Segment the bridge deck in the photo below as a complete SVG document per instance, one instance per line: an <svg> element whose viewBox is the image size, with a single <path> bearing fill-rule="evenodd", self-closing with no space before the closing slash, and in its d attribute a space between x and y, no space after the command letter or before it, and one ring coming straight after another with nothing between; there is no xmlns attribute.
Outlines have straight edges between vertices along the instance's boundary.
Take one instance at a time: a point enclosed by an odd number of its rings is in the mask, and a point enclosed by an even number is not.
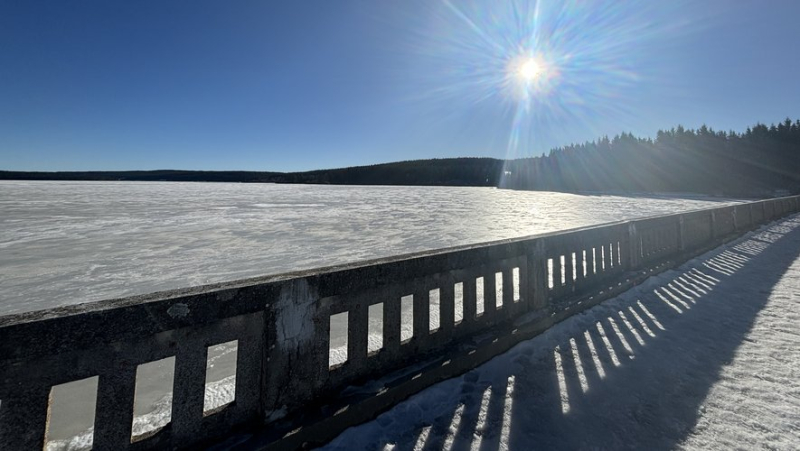
<svg viewBox="0 0 800 451"><path fill-rule="evenodd" d="M373 449L491 449L665 449L679 447L693 449L792 449L800 444L800 256L800 215L794 215L748 235L658 276L620 296L565 321L542 334L462 376L437 384L391 409L372 422L347 430L323 449L332 450Z"/></svg>

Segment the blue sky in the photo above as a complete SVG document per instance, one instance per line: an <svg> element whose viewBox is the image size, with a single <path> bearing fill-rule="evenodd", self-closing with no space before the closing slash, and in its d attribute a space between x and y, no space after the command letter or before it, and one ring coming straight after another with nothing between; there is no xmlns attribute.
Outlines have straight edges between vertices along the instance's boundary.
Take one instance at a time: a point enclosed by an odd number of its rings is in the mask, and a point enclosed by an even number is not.
<svg viewBox="0 0 800 451"><path fill-rule="evenodd" d="M363 0L271 1L66 1L6 0L0 3L0 169L17 170L233 169L289 171L368 164L409 159L466 156L515 157L537 155L553 147L628 131L645 137L676 124L740 130L753 123L800 117L800 59L795 48L800 39L800 0L554 1ZM536 61L536 77L520 78L519 62Z"/></svg>

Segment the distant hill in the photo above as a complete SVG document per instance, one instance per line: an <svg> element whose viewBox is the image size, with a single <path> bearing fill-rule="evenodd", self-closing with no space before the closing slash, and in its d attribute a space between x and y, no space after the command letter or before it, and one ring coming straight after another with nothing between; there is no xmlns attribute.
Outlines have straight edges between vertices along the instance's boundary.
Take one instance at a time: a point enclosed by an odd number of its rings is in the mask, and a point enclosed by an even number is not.
<svg viewBox="0 0 800 451"><path fill-rule="evenodd" d="M379 185L496 186L513 189L573 192L656 193L685 192L730 196L760 197L800 192L800 121L787 120L771 125L757 124L742 133L715 131L705 126L693 131L680 127L658 132L655 139L636 137L630 133L550 150L549 155L508 161L490 158L460 158L417 160L344 168L297 172L209 171L158 170L154 171L28 172L0 171L0 180L187 181L265 183Z"/></svg>
<svg viewBox="0 0 800 451"><path fill-rule="evenodd" d="M345 168L297 172L215 171L160 170L144 171L89 171L67 172L38 172L0 171L0 180L61 180L90 181L154 181L272 183L317 184L377 185L430 185L453 186L497 186L503 165L503 160L488 158L451 158L407 161Z"/></svg>

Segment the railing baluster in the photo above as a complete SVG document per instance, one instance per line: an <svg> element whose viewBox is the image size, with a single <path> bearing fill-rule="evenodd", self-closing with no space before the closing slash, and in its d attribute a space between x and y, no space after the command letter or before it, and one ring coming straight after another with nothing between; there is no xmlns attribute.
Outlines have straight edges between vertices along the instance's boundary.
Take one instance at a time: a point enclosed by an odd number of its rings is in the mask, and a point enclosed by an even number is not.
<svg viewBox="0 0 800 451"><path fill-rule="evenodd" d="M238 341L235 395L235 406L238 421L254 418L260 414L261 396L262 391L261 387L262 377L264 370L265 355L267 348L264 341L264 325L263 313L248 315L243 324ZM328 350L327 346L318 346L316 355L310 356L310 373L316 367L316 377L321 380L327 369L322 362L327 360ZM316 336L322 336L322 326L320 321L315 321Z"/></svg>
<svg viewBox="0 0 800 451"><path fill-rule="evenodd" d="M628 270L635 270L639 269L641 262L641 245L640 236L637 228L634 223L630 223L627 228L628 256Z"/></svg>
<svg viewBox="0 0 800 451"><path fill-rule="evenodd" d="M463 285L463 298L464 318L463 320L466 327L469 328L475 323L477 311L476 273L472 270L468 270L466 273L467 275Z"/></svg>
<svg viewBox="0 0 800 451"><path fill-rule="evenodd" d="M362 366L367 357L368 345L368 306L367 299L361 298L349 312L348 331L348 362L357 368ZM416 314L416 305L415 307L415 316Z"/></svg>
<svg viewBox="0 0 800 451"><path fill-rule="evenodd" d="M426 341L430 331L430 308L429 293L427 288L423 282L417 282L413 295L413 341L421 344Z"/></svg>
<svg viewBox="0 0 800 451"><path fill-rule="evenodd" d="M136 367L135 363L119 360L116 365L99 374L97 394L93 449L124 449L130 446L131 440L136 379Z"/></svg>
<svg viewBox="0 0 800 451"><path fill-rule="evenodd" d="M384 347L387 353L394 356L398 354L400 349L401 325L401 293L394 291L390 291L384 303L383 312L383 333Z"/></svg>
<svg viewBox="0 0 800 451"><path fill-rule="evenodd" d="M496 297L496 281L495 279L496 275L493 268L490 268L482 272L484 280L483 286L484 292L484 312L487 318L490 322L494 320L498 307L499 303Z"/></svg>
<svg viewBox="0 0 800 451"><path fill-rule="evenodd" d="M34 385L26 380L22 380L10 386L5 386L0 407L0 448L12 450L43 450L48 415L50 386Z"/></svg>
<svg viewBox="0 0 800 451"><path fill-rule="evenodd" d="M507 267L502 271L503 291L503 299L504 307L508 308L509 312L514 311L514 289L512 269L513 265L511 267Z"/></svg>
<svg viewBox="0 0 800 451"><path fill-rule="evenodd" d="M531 298L530 305L530 310L540 310L547 309L549 305L549 299L546 252L544 240L539 239L535 241L530 247L527 254L527 262L529 278L528 285L528 294Z"/></svg>
<svg viewBox="0 0 800 451"><path fill-rule="evenodd" d="M554 298L561 296L563 291L562 280L562 267L561 260L560 256L556 254L551 257L552 262L552 266L549 270L551 271L552 282L552 286L551 297Z"/></svg>
<svg viewBox="0 0 800 451"><path fill-rule="evenodd" d="M201 431L204 407L205 383L207 360L207 348L201 341L194 339L187 342L178 341L178 350L175 357L175 368L174 379L179 382L174 384L173 391L172 414L171 418L173 438L177 443L184 443L189 441L194 437L199 436Z"/></svg>
<svg viewBox="0 0 800 451"><path fill-rule="evenodd" d="M455 319L455 296L454 285L455 281L451 274L447 274L440 277L439 291L440 311L440 329L445 339L449 339L452 335Z"/></svg>

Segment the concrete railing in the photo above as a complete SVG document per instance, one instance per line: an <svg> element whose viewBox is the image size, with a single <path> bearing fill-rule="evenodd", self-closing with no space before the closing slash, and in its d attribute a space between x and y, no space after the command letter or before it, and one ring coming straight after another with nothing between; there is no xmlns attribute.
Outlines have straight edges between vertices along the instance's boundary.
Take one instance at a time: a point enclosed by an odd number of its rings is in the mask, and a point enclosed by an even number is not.
<svg viewBox="0 0 800 451"><path fill-rule="evenodd" d="M184 447L218 438L238 429L264 429L313 405L323 405L346 386L397 371L432 355L446 356L457 344L525 315L536 317L556 317L560 311L570 315L585 298L594 297L650 268L707 250L746 231L800 209L800 197L788 197L628 221L556 233L409 255L342 266L0 317L0 449L42 449L49 420L50 392L55 385L97 376L93 449L149 449L159 447ZM138 366L167 357L175 357L171 422L156 433L132 439L133 406ZM203 411L208 347L236 340L238 345L234 401L212 412ZM346 328L346 349L331 350L331 325ZM377 331L368 319L378 312L382 320ZM367 340L370 333L380 340ZM400 324L409 317L412 324Z"/></svg>

